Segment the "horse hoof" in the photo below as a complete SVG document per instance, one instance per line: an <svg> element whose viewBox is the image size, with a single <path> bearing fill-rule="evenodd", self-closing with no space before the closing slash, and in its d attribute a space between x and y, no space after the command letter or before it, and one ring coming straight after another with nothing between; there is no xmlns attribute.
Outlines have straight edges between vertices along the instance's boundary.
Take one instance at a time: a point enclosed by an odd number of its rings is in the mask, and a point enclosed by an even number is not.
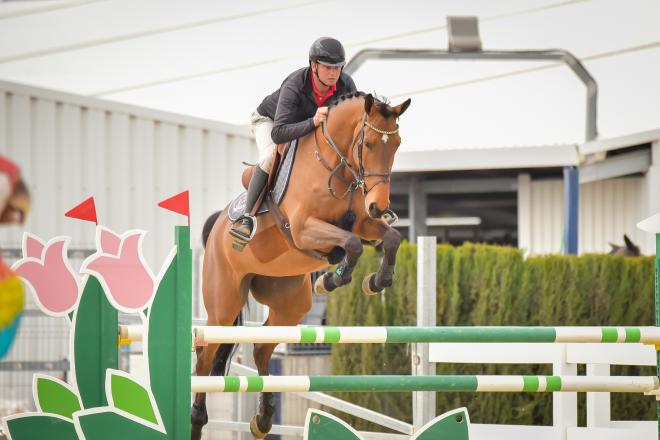
<svg viewBox="0 0 660 440"><path fill-rule="evenodd" d="M382 287L379 291L375 285L375 278L376 274L375 272L366 276L363 280L362 284L362 288L363 292L367 295L375 295L381 293L383 289Z"/></svg>
<svg viewBox="0 0 660 440"><path fill-rule="evenodd" d="M256 414L251 420L250 425L250 430L255 439L263 439L268 434L266 433L261 432L261 431L258 427L256 418L257 418Z"/></svg>
<svg viewBox="0 0 660 440"><path fill-rule="evenodd" d="M325 288L324 281L325 274L323 275L318 277L314 285L314 290L315 294L320 295L331 293Z"/></svg>

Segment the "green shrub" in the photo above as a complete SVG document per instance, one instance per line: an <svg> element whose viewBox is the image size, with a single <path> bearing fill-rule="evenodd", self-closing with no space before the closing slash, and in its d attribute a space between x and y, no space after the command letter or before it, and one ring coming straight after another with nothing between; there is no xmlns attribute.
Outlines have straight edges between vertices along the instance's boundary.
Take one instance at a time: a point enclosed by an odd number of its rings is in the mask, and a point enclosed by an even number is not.
<svg viewBox="0 0 660 440"><path fill-rule="evenodd" d="M627 258L593 254L578 257L555 255L523 258L521 251L512 247L466 244L460 247L441 245L437 246L437 325L442 326L479 325L586 325L654 325L654 259L650 257ZM416 325L416 246L404 241L398 253L394 284L381 296L368 297L361 292L361 283L364 275L377 270L378 262L373 250L367 249L353 275L353 283L331 294L328 302L327 321L329 325L348 326L383 326ZM516 393L437 393L437 414L462 406L467 406L472 421L479 423L552 425L552 394ZM333 375L411 374L410 347L406 344L333 345L332 360ZM334 393L339 397L408 422L412 420L411 393ZM655 403L652 398L633 394L612 394L612 418L622 420L655 420ZM551 365L457 365L437 364L437 374L552 374ZM653 367L612 367L612 375L656 375ZM376 425L354 418L351 422L358 430L380 430ZM584 425L584 397L580 398L580 423Z"/></svg>

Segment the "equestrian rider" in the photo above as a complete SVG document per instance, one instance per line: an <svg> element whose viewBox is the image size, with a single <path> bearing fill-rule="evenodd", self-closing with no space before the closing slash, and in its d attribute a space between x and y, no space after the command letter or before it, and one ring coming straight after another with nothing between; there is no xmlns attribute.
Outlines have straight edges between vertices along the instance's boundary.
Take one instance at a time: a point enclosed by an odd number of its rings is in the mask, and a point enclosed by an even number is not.
<svg viewBox="0 0 660 440"><path fill-rule="evenodd" d="M250 240L254 234L257 220L250 214L258 198L268 181L268 177L272 169L278 144L283 144L299 138L315 130L327 117L329 104L343 94L355 92L356 87L351 77L342 70L345 63L345 49L338 40L328 37L322 37L315 40L309 51L309 65L293 72L286 78L279 89L265 97L251 117L251 123L259 152L259 161L248 188L244 214L233 226L229 233L246 242Z"/></svg>

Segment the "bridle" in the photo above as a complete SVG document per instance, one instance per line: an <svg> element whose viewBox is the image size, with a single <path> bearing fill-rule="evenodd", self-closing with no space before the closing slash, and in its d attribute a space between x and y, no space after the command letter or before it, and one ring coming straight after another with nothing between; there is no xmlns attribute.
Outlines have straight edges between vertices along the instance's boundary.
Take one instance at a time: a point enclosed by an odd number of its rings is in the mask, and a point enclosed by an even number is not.
<svg viewBox="0 0 660 440"><path fill-rule="evenodd" d="M343 199L350 193L352 197L357 188L361 188L365 196L375 187L382 183L390 183L391 172L369 172L364 169L363 155L365 128L371 129L382 135L385 142L388 136L396 133L400 130L398 125L394 130L390 131L383 130L376 127L367 120L367 112L363 112L361 124L359 132L352 140L350 149L348 150L351 155L356 144L358 148L358 169L351 165L347 159L332 139L327 129L327 121L322 121L322 132L326 142L340 159L339 163L333 168L324 160L317 145L315 153L317 159L330 173L328 180L328 191L334 198L339 200ZM343 182L347 187L346 191L339 197L332 188L332 180L335 176ZM337 173L343 168L348 169L353 176L353 180L349 181L342 175ZM373 186L367 187L366 180L369 177L382 177Z"/></svg>

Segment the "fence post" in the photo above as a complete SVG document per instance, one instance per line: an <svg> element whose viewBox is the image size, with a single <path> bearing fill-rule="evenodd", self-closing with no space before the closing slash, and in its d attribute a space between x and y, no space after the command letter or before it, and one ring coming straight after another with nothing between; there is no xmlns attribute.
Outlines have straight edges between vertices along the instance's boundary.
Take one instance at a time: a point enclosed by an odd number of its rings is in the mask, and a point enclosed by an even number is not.
<svg viewBox="0 0 660 440"><path fill-rule="evenodd" d="M432 237L418 237L417 244L417 327L436 327L436 236ZM436 392L413 392L413 424L416 431L418 430L435 417L436 403ZM412 347L412 375L417 376L434 376L436 372L436 367L434 363L429 362L429 343L414 343Z"/></svg>

